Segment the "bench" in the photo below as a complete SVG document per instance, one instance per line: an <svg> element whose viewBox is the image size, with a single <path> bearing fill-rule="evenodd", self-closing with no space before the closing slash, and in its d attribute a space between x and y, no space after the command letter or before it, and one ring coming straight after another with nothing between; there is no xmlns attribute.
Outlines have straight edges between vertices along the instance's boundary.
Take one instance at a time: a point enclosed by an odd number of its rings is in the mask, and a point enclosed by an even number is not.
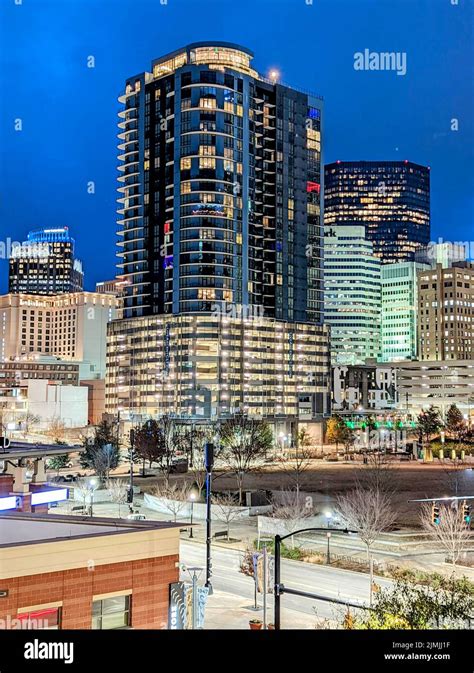
<svg viewBox="0 0 474 673"><path fill-rule="evenodd" d="M85 507L81 505L82 506L75 506L71 508L71 511L85 511L86 509Z"/></svg>
<svg viewBox="0 0 474 673"><path fill-rule="evenodd" d="M226 537L227 537L227 531L218 531L214 533L213 537L217 539L217 538Z"/></svg>

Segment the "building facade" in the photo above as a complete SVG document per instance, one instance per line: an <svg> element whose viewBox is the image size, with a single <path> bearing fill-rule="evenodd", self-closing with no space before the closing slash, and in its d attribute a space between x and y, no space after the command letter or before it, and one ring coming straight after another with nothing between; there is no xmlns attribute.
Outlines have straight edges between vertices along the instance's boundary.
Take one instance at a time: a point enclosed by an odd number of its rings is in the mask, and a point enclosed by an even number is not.
<svg viewBox="0 0 474 673"><path fill-rule="evenodd" d="M109 326L106 402L108 413L116 414L118 408L146 417L169 413L188 418L225 418L238 410L280 422L319 421L329 412L328 332L323 326L323 305L321 195L321 99L262 76L252 66L253 53L232 43L194 43L154 61L150 71L126 80L119 123L119 258L119 272L123 280L123 317Z"/></svg>
<svg viewBox="0 0 474 673"><path fill-rule="evenodd" d="M381 258L383 263L391 263L414 259L415 251L430 242L430 168L406 161L338 161L325 166L324 207L324 224L331 227L344 226L365 226L367 239L373 242L375 255Z"/></svg>
<svg viewBox="0 0 474 673"><path fill-rule="evenodd" d="M105 378L107 323L116 317L119 300L112 295L83 292L50 296L45 296L18 294L9 294L0 297L0 362L5 362L25 359L30 354L35 353L58 357L66 361L81 362L81 378Z"/></svg>
<svg viewBox="0 0 474 673"><path fill-rule="evenodd" d="M33 231L28 234L27 241L12 248L9 266L9 292L42 295L54 295L73 292L81 292L83 288L83 273L82 264L75 256L74 250L75 244L74 240L70 235L67 227L60 228L44 228Z"/></svg>
<svg viewBox="0 0 474 673"><path fill-rule="evenodd" d="M19 358L6 361L0 361L0 388L11 388L16 386L20 386L30 380L43 379L54 382L60 382L71 385L79 385L79 364L75 362L65 361L53 356L47 356L39 354L30 354Z"/></svg>
<svg viewBox="0 0 474 673"><path fill-rule="evenodd" d="M392 264L386 264L381 266L381 361L386 362L412 360L417 359L418 343L418 292L417 273L427 268L427 265L415 262L401 262Z"/></svg>
<svg viewBox="0 0 474 673"><path fill-rule="evenodd" d="M438 263L435 269L418 273L419 347L419 360L472 360L474 355L474 264L467 262L456 262L449 268L444 268Z"/></svg>
<svg viewBox="0 0 474 673"><path fill-rule="evenodd" d="M115 415L118 409L129 410L132 415L143 419L174 413L181 418L224 419L239 411L251 416L269 419L283 426L298 421L321 421L329 412L329 358L327 329L314 325L271 320L267 318L251 319L183 315L179 316L153 316L140 319L116 320L109 327L107 376L106 381L106 411Z"/></svg>
<svg viewBox="0 0 474 673"><path fill-rule="evenodd" d="M150 71L128 79L121 100L124 109L119 113L120 184L119 233L120 272L125 279L124 318L149 315L207 312L229 305L257 306L264 317L322 324L323 298L321 263L322 241L320 192L322 100L260 76L251 65L253 54L247 49L230 43L194 43L154 61Z"/></svg>
<svg viewBox="0 0 474 673"><path fill-rule="evenodd" d="M137 522L114 519L89 518L87 523L70 516L11 513L0 517L0 577L5 594L0 603L0 621L5 629L22 627L17 625L29 620L36 624L36 628L57 629L167 629L168 625L170 586L179 580L179 524L143 521Z"/></svg>
<svg viewBox="0 0 474 673"><path fill-rule="evenodd" d="M364 227L325 227L324 276L324 321L331 329L331 364L363 364L367 358L378 358L380 353L381 283L380 260L374 255L372 243L366 239Z"/></svg>
<svg viewBox="0 0 474 673"><path fill-rule="evenodd" d="M338 366L332 367L332 407L335 412L348 412L360 414L394 409L398 401L397 386L397 371L395 366L379 364L371 361L363 365Z"/></svg>
<svg viewBox="0 0 474 673"><path fill-rule="evenodd" d="M436 242L430 242L427 246L416 251L415 256L415 261L419 262L432 268L436 268L437 264L441 264L442 268L449 268L456 262L468 261L471 246L469 241L461 242L451 242L440 239Z"/></svg>
<svg viewBox="0 0 474 673"><path fill-rule="evenodd" d="M408 362L397 365L398 371L399 405L401 411L407 410L411 414L415 415L432 405L438 408L444 418L451 404L456 404L466 419L473 420L474 408L474 360L459 360L455 363L451 359L447 360Z"/></svg>

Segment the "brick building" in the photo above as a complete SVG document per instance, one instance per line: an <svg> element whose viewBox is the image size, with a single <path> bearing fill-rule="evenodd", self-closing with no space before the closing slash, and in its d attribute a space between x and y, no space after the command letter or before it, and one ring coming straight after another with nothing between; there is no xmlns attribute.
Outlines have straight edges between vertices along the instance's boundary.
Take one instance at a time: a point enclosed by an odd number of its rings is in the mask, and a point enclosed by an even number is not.
<svg viewBox="0 0 474 673"><path fill-rule="evenodd" d="M157 629L168 628L169 585L179 579L179 524L157 522L63 516L51 515L11 513L0 517L0 628L15 628L15 624L29 620L41 628L58 629L115 629L120 628Z"/></svg>

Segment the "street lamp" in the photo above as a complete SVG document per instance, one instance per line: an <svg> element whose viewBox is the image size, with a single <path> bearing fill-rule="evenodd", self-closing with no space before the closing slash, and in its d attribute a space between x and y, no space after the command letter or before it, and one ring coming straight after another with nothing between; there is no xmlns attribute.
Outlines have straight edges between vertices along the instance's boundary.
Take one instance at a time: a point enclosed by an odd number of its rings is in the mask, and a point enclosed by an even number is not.
<svg viewBox="0 0 474 673"><path fill-rule="evenodd" d="M194 502L197 498L197 494L195 490L194 489L190 491L189 497L191 509L190 516L190 527L189 538L193 538L194 537L193 532L193 510Z"/></svg>
<svg viewBox="0 0 474 673"><path fill-rule="evenodd" d="M89 482L90 504L90 516L93 517L93 512L94 492L98 486L98 482L96 478L90 478Z"/></svg>
<svg viewBox="0 0 474 673"><path fill-rule="evenodd" d="M331 532L327 532L327 557L326 561L329 566L330 564L330 546Z"/></svg>
<svg viewBox="0 0 474 673"><path fill-rule="evenodd" d="M212 588L211 579L212 571L211 548L212 539L211 524L211 500L212 478L212 473L214 462L214 443L206 442L204 450L204 459L206 474L206 580L205 585L208 589L209 595L212 595Z"/></svg>
<svg viewBox="0 0 474 673"><path fill-rule="evenodd" d="M332 518L332 512L328 510L326 510L324 514L325 517L327 522L327 526L329 529L330 521Z"/></svg>

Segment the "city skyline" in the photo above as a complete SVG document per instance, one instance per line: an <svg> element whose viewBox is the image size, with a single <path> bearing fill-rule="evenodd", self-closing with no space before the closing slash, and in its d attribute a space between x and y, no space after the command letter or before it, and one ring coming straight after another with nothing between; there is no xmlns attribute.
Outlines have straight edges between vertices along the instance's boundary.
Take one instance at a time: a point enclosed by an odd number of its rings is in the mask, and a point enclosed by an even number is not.
<svg viewBox="0 0 474 673"><path fill-rule="evenodd" d="M42 41L27 45L29 31L37 30L40 17L25 6L2 7L2 13L11 25L17 24L19 45L12 55L14 69L34 65L35 81L31 88L11 79L8 68L2 71L3 84L16 94L3 104L2 115L6 122L0 135L6 153L19 158L8 167L4 163L0 169L6 189L1 212L2 221L8 223L4 237L22 241L28 231L39 226L69 226L77 241L78 255L84 262L87 289L115 273L116 116L120 106L117 100L125 78L162 54L175 50L189 43L219 35L222 40L239 43L256 52L256 68L268 76L272 68L277 70L282 81L292 86L313 89L324 98L326 143L323 163L339 160L408 160L431 167L432 191L432 240L449 235L456 241L468 240L473 203L468 195L472 129L468 117L471 107L469 78L460 75L467 72L468 9L447 5L434 11L426 1L374 8L365 20L344 0L337 3L322 2L312 5L285 2L257 4L252 10L255 18L265 19L271 30L263 33L235 16L234 26L228 25L217 11L212 32L193 4L185 2L157 6L150 10L148 3L136 2L131 21L146 27L139 45L132 37L133 50L123 47L104 50L100 24L107 25L110 45L123 28L124 5L119 3L113 15L110 3L98 3L96 11L98 22L81 33L81 10L76 2L60 8L53 1L44 4L57 10L48 14L47 34L52 38L62 29L71 36L71 47L66 39L45 49ZM387 48L388 43L396 51L404 47L407 59L406 75L399 77L397 72L361 72L354 67L354 54L368 49ZM415 35L422 19L426 35L441 32L458 65L454 73L440 52L440 44L419 47ZM299 30L307 37L297 41L298 49L280 51L283 29L288 41ZM157 44L153 21L142 22L147 9L164 29ZM337 4L347 19L336 36L333 26ZM317 20L324 22L326 30L315 32L319 40L310 39L306 34ZM7 277L6 260L0 262L0 291L6 291ZM19 189L25 179L29 181L29 198L20 197ZM96 121L90 126L85 110L93 104ZM5 63L9 38L5 36L1 58ZM32 97L42 110L42 115L33 115ZM189 20L179 26L179 16L184 7ZM58 92L55 105L46 105L53 90ZM56 194L50 205L45 206L44 193ZM397 36L397 26L405 28L402 42ZM377 34L382 24L385 30L382 45ZM430 101L434 95L439 102L434 111ZM430 68L436 68L437 78L429 78ZM101 249L100 264L95 263L97 248ZM14 120L20 119L21 131L14 128ZM358 133L350 132L356 118ZM380 111L378 99L388 101ZM356 115L349 102L356 101ZM39 161L49 170L40 170ZM74 152L66 152L73 142ZM354 21L360 32L352 30Z"/></svg>

